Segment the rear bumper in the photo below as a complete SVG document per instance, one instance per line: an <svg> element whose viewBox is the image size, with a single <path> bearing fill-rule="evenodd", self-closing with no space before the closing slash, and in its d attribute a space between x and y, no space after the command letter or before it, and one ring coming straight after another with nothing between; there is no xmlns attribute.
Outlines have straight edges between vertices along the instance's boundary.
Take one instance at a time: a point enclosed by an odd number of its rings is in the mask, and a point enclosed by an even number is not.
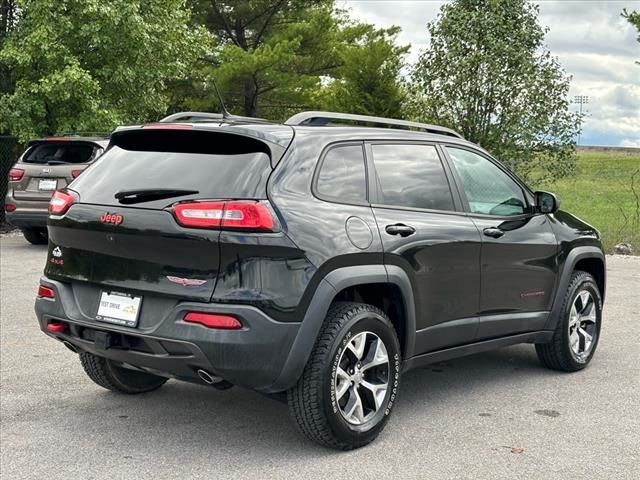
<svg viewBox="0 0 640 480"><path fill-rule="evenodd" d="M5 204L12 204L16 206L16 210L12 212L5 212L6 221L10 224L16 227L46 227L48 216L48 202L36 201L17 200L8 194L5 200Z"/></svg>
<svg viewBox="0 0 640 480"><path fill-rule="evenodd" d="M178 302L165 312L152 312L162 319L151 326L142 324L137 328L123 327L97 321L94 317L95 312L87 312L85 303L79 303L70 284L43 278L41 283L55 290L56 300L37 298L35 308L41 330L48 335L71 344L75 349L131 365L156 374L202 383L197 374L197 369L203 369L234 384L269 393L277 391L276 380L280 380L292 346L300 327L299 323L277 322L252 306L187 302ZM214 330L198 325L185 323L182 319L187 311L211 312L233 314L242 321L244 328L239 330ZM69 326L65 332L51 334L46 327L52 320L65 322Z"/></svg>

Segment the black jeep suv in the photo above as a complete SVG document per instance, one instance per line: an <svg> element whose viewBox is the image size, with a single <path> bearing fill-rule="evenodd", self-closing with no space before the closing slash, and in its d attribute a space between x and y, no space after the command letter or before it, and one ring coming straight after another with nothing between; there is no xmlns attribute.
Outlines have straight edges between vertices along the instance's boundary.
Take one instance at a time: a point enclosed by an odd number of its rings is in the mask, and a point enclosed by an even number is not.
<svg viewBox="0 0 640 480"><path fill-rule="evenodd" d="M303 433L320 444L339 449L363 447L380 433L397 401L402 373L421 365L519 343L533 343L544 366L565 372L583 369L594 355L600 331L605 283L605 260L597 230L559 208L553 194L532 191L486 152L447 128L386 119L322 112L304 112L281 124L213 116L192 116L191 123L161 123L117 129L104 155L66 188L55 193L50 203L48 258L35 306L41 329L77 353L88 376L101 387L125 393L149 392L172 378L225 388L235 384L269 394L285 393L292 416Z"/></svg>

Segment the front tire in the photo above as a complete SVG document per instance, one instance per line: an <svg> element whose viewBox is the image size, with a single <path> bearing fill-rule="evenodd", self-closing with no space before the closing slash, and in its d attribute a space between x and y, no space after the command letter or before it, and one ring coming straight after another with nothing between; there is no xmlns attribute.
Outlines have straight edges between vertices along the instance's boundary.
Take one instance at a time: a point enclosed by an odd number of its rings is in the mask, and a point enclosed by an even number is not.
<svg viewBox="0 0 640 480"><path fill-rule="evenodd" d="M48 233L46 228L36 227L31 227L29 228L22 228L21 230L25 239L30 243L34 245L44 245L48 243Z"/></svg>
<svg viewBox="0 0 640 480"><path fill-rule="evenodd" d="M86 352L79 354L81 363L86 373L90 379L103 388L120 393L131 394L136 394L148 392L158 389L167 381L167 378L124 368L109 360Z"/></svg>
<svg viewBox="0 0 640 480"><path fill-rule="evenodd" d="M589 273L582 271L575 271L572 275L562 305L561 314L551 341L544 344L536 344L536 351L539 359L543 365L551 369L568 372L572 372L584 369L592 359L595 353L599 338L602 318L602 304L600 291L594 279Z"/></svg>
<svg viewBox="0 0 640 480"><path fill-rule="evenodd" d="M352 302L336 302L330 308L317 341L301 377L295 386L286 393L291 414L300 431L310 439L324 446L342 450L350 450L366 445L375 439L385 426L397 398L400 380L401 352L395 329L385 314L380 310L370 305Z"/></svg>

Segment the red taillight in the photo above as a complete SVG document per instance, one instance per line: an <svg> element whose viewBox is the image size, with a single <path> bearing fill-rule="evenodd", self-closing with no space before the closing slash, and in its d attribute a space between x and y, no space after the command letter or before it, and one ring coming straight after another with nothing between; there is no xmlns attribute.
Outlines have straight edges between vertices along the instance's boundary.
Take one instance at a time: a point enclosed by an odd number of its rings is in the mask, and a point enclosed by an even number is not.
<svg viewBox="0 0 640 480"><path fill-rule="evenodd" d="M17 168L11 168L9 171L8 176L8 180L11 182L15 182L20 181L23 177L25 172L21 169Z"/></svg>
<svg viewBox="0 0 640 480"><path fill-rule="evenodd" d="M184 322L199 324L209 328L234 330L242 328L241 322L235 317L228 315L193 312L188 312L184 317Z"/></svg>
<svg viewBox="0 0 640 480"><path fill-rule="evenodd" d="M47 331L54 333L61 333L66 331L67 329L67 324L57 321L49 321L51 322L47 324Z"/></svg>
<svg viewBox="0 0 640 480"><path fill-rule="evenodd" d="M178 223L185 227L206 228L222 228L267 231L272 231L274 227L274 220L270 210L264 203L257 201L229 201L225 202L196 202L182 203L174 205L172 210Z"/></svg>
<svg viewBox="0 0 640 480"><path fill-rule="evenodd" d="M63 215L76 200L75 196L65 191L58 190L54 192L54 193L49 203L48 210L50 214L55 215Z"/></svg>
<svg viewBox="0 0 640 480"><path fill-rule="evenodd" d="M15 211L16 209L16 205L9 203L5 205L5 211L10 213Z"/></svg>
<svg viewBox="0 0 640 480"><path fill-rule="evenodd" d="M84 171L80 169L81 170L72 170L71 173L72 178L76 178Z"/></svg>
<svg viewBox="0 0 640 480"><path fill-rule="evenodd" d="M41 285L40 285L38 289L37 296L40 298L55 299L55 292L52 288Z"/></svg>

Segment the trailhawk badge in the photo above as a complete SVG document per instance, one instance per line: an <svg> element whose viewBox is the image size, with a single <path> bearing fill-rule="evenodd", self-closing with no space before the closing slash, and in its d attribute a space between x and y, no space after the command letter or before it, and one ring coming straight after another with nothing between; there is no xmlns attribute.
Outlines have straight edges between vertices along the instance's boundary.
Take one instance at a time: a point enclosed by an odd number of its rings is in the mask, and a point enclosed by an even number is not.
<svg viewBox="0 0 640 480"><path fill-rule="evenodd" d="M178 284L185 286L199 286L204 284L208 281L207 280L197 279L190 279L173 276L166 276L166 277L170 282Z"/></svg>
<svg viewBox="0 0 640 480"><path fill-rule="evenodd" d="M58 246L53 249L52 254L54 257L58 258L62 257L62 253L61 249Z"/></svg>

